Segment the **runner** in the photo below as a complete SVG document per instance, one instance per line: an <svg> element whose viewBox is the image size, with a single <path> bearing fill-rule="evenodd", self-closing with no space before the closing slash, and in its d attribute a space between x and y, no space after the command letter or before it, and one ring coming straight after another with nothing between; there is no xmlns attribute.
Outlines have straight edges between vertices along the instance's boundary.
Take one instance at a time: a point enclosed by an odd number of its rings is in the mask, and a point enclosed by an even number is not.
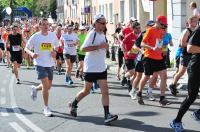
<svg viewBox="0 0 200 132"><path fill-rule="evenodd" d="M32 86L31 91L31 98L34 100L36 100L38 91L42 90L44 103L44 107L43 114L46 116L52 116L52 113L49 107L48 108L49 91L52 85L53 75L53 67L55 64L53 58L57 57L56 56L56 54L55 50L57 50L59 45L59 42L55 33L49 31L49 24L47 19L45 18L43 18L39 23L39 25L41 29L41 31L36 33L29 39L25 48L25 51L34 58L34 65L35 65L38 76L38 79L41 80L41 84L37 86ZM33 53L31 49L35 49Z"/></svg>
<svg viewBox="0 0 200 132"><path fill-rule="evenodd" d="M184 130L183 126L182 125L182 119L185 114L196 99L198 95L199 91L200 83L200 46L200 27L198 27L192 34L190 39L189 40L189 45L188 43L187 49L188 53L192 53L191 61L190 62L187 69L188 75L188 83L187 87L188 91L188 95L182 103L179 110L177 115L175 119L170 123L170 126L177 132L183 132ZM200 110L199 110L192 112L192 117L196 118L195 119L200 121Z"/></svg>
<svg viewBox="0 0 200 132"><path fill-rule="evenodd" d="M85 40L87 34L86 33L86 28L84 26L80 26L79 31L80 29L80 34L78 36L80 41L78 47L78 58L79 64L78 68L76 72L76 78L80 77L81 80L84 81L83 76L83 65L85 56L85 52L81 51L80 47L82 46Z"/></svg>
<svg viewBox="0 0 200 132"><path fill-rule="evenodd" d="M72 103L69 103L70 110L70 114L75 117L77 116L77 104L86 96L90 93L90 91L93 82L98 80L98 83L100 86L102 97L102 102L104 110L105 118L104 123L107 124L115 120L117 120L118 116L116 115L111 115L109 111L109 94L107 80L107 69L105 61L106 55L106 49L108 48L108 44L106 43L106 39L103 31L105 30L106 22L104 15L100 14L94 16L94 29L89 32L82 47L82 50L87 53L86 54L84 62L84 77L85 81L83 90L79 92ZM93 39L96 34L96 36L93 42Z"/></svg>
<svg viewBox="0 0 200 132"><path fill-rule="evenodd" d="M184 30L182 35L181 37L180 44L183 49L181 57L178 73L175 74L173 79L172 84L169 85L169 89L170 89L172 95L176 96L177 92L178 92L176 87L177 85L178 80L185 74L188 64L191 58L191 54L187 52L187 47L189 39L192 33L196 27L198 22L198 18L194 16L193 16L188 19L188 21L189 27Z"/></svg>
<svg viewBox="0 0 200 132"><path fill-rule="evenodd" d="M132 84L132 89L129 93L129 94L131 97L131 99L136 100L137 98L137 93L139 81L141 80L143 72L144 72L143 64L142 60L143 56L143 48L141 48L141 44L143 37L146 32L146 30L144 31L140 34L133 47L132 46L133 50L137 50L139 52L137 56L137 59L135 63L135 77ZM151 20L147 21L145 28L147 29L151 27L155 24L155 22ZM149 99L151 97L150 93L149 95Z"/></svg>
<svg viewBox="0 0 200 132"><path fill-rule="evenodd" d="M66 67L66 81L67 85L72 85L73 83L71 76L72 68L73 68L73 64L76 60L76 54L77 56L76 47L77 45L79 40L78 36L74 33L73 32L73 26L71 25L67 25L69 26L66 26L64 31L65 33L61 36L60 40L62 41L60 42L64 42L64 46L63 46L64 48L63 53L65 61Z"/></svg>
<svg viewBox="0 0 200 132"><path fill-rule="evenodd" d="M5 49L5 45L2 39L3 29L3 27L0 27L0 62L1 62L5 63L4 54Z"/></svg>
<svg viewBox="0 0 200 132"><path fill-rule="evenodd" d="M123 52L121 48L121 44L120 40L119 35L122 29L122 25L123 24L119 23L118 22L117 27L114 34L111 35L114 37L114 43L117 44L118 44L117 49L117 53L118 57L117 55L118 60L118 64L117 73L116 78L117 76L117 80L121 80L121 76L120 78L121 74L120 73L123 63L123 55L124 57Z"/></svg>
<svg viewBox="0 0 200 132"><path fill-rule="evenodd" d="M63 53L63 48L61 45L58 47L58 51L55 52L57 52L56 57L56 65L58 72L59 76L60 74L61 76L62 66L64 62ZM58 26L55 32L58 39L59 40L60 40L62 33L62 27L60 26Z"/></svg>
<svg viewBox="0 0 200 132"><path fill-rule="evenodd" d="M131 17L126 27L122 29L122 30L120 34L120 39L122 42L121 46L122 44L123 46L123 40L129 33L133 32L133 30L131 26L131 24L134 22L138 22L136 21L138 20L133 17ZM124 86L126 84L130 84L130 80L127 81L127 78L125 76L125 72L126 68L124 66L124 71L122 77L121 85ZM122 49L123 52L123 47L121 47Z"/></svg>
<svg viewBox="0 0 200 132"><path fill-rule="evenodd" d="M16 79L16 84L20 84L19 73L20 64L22 63L22 43L23 39L21 34L18 33L18 26L16 25L15 24L12 28L12 34L9 34L7 40L6 44L9 45L10 49L10 53L11 57L10 58L12 65L12 71L15 75Z"/></svg>
<svg viewBox="0 0 200 132"><path fill-rule="evenodd" d="M5 47L5 51L7 63L7 68L11 67L10 58L10 45L6 44L7 39L9 34L11 34L11 30L10 27L7 27L5 33L4 31L2 35L2 39L4 43L5 45L6 43Z"/></svg>
<svg viewBox="0 0 200 132"><path fill-rule="evenodd" d="M122 49L124 53L125 64L127 69L125 76L128 80L127 84L128 86L128 90L129 94L131 94L130 92L132 88L132 82L134 78L135 70L135 60L137 56L138 51L137 50L135 51L136 50L131 50L134 44L134 42L138 39L138 35L142 32L141 31L140 23L136 22L132 22L134 23L131 23L131 27L133 31L124 37L126 38L123 39L122 48Z"/></svg>
<svg viewBox="0 0 200 132"><path fill-rule="evenodd" d="M144 49L144 56L143 60L144 66L144 74L145 74L142 78L139 84L139 90L137 94L138 102L140 104L144 104L144 102L142 96L142 90L143 90L146 83L149 80L151 75L153 75L154 72L157 72L159 75L161 80L160 87L160 100L159 102L161 106L164 106L171 103L165 98L166 84L167 75L166 66L163 59L162 54L162 39L164 35L164 32L162 28L166 28L167 24L167 20L165 16L159 16L156 18L156 22L154 26L149 28L145 34L143 38L142 44L141 44Z"/></svg>

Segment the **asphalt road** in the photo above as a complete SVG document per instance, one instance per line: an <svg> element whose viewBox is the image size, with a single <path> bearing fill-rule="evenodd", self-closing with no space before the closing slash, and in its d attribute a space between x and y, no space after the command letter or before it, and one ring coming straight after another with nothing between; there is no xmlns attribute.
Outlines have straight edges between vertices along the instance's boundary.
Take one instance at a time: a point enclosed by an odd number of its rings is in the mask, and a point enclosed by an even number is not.
<svg viewBox="0 0 200 132"><path fill-rule="evenodd" d="M43 104L41 92L38 95L37 101L33 102L30 97L30 89L31 85L36 85L40 83L36 78L36 73L33 68L28 70L23 66L20 71L21 84L19 85L15 84L15 79L10 69L8 69L2 64L0 64L0 132L33 132L31 131L39 132L93 132L91 131L100 132L170 132L174 131L169 126L170 121L175 118L176 115L181 103L187 94L187 90L180 90L179 96L175 97L170 95L169 91L166 92L167 98L174 103L163 108L159 106L158 99L159 101L159 89L155 89L153 92L157 98L155 102L149 101L145 98L145 105L139 105L136 100L131 100L128 94L126 87L122 87L119 81L117 81L115 75L116 71L115 66L111 65L108 77L110 92L110 109L111 113L118 114L119 119L111 124L111 126L104 126L103 109L101 103L101 97L99 88L95 93L88 96L79 103L78 113L78 117L74 118L69 115L69 111L67 105L68 102L73 100L77 92L81 90L83 86L83 82L73 77L75 84L72 86L67 86L64 81L64 74L60 75L54 74L53 86L50 92L50 96L49 105L55 115L52 117L46 117L42 114ZM183 119L184 127L188 132L200 132L200 122L194 121L190 116L191 112L199 107L200 100L198 99L186 114ZM187 83L187 76L185 75L180 81L180 88ZM171 80L172 74L175 71L168 71L168 85Z"/></svg>

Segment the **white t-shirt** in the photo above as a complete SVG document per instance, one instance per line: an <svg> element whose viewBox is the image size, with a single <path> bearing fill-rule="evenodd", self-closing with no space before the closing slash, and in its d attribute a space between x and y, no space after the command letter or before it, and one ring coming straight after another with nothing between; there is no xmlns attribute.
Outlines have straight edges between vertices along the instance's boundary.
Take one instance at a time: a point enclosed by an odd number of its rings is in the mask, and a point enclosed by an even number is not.
<svg viewBox="0 0 200 132"><path fill-rule="evenodd" d="M60 39L61 40L65 41L64 42L64 48L63 53L65 54L76 55L77 54L76 49L76 45L73 44L73 43L78 41L79 40L78 36L74 33L68 34L66 33L62 35Z"/></svg>
<svg viewBox="0 0 200 132"><path fill-rule="evenodd" d="M98 49L100 50L89 51L91 52L86 52L86 55L84 61L84 69L83 67L84 72L96 72L98 73L103 72L105 71L107 67L105 62L106 54L106 49ZM87 34L87 36L82 46L84 48L90 46L94 46L99 45L103 42L106 42L106 38L104 34L102 32L101 34L96 32L96 36L94 40L94 41L93 45L92 43L94 36L95 32L96 31L92 30Z"/></svg>
<svg viewBox="0 0 200 132"><path fill-rule="evenodd" d="M55 33L51 32L48 32L48 35L45 36L40 33L42 32L38 32L31 36L31 37L28 41L26 47L29 49L34 49L34 53L38 54L39 55L38 57L34 59L34 65L45 67L51 67L55 65L55 63L51 55L51 50L52 52L54 47L55 48L59 46L59 42Z"/></svg>

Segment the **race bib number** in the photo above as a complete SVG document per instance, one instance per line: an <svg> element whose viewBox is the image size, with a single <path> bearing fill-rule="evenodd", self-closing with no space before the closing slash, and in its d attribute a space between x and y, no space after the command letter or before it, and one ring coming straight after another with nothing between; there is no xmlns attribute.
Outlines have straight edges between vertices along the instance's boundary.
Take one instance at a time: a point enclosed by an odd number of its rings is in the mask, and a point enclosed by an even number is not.
<svg viewBox="0 0 200 132"><path fill-rule="evenodd" d="M53 49L53 48L51 43L41 43L40 46L40 50L43 51L52 51Z"/></svg>
<svg viewBox="0 0 200 132"><path fill-rule="evenodd" d="M160 40L156 39L156 47L158 48L162 48L163 45L162 40Z"/></svg>
<svg viewBox="0 0 200 132"><path fill-rule="evenodd" d="M67 44L69 48L70 47L75 47L74 44Z"/></svg>
<svg viewBox="0 0 200 132"><path fill-rule="evenodd" d="M12 51L20 51L20 45L13 45L12 47Z"/></svg>
<svg viewBox="0 0 200 132"><path fill-rule="evenodd" d="M167 52L168 48L168 46L166 45L162 47L162 51L165 52Z"/></svg>
<svg viewBox="0 0 200 132"><path fill-rule="evenodd" d="M131 53L136 54L138 54L138 50L134 48L132 48L131 51Z"/></svg>

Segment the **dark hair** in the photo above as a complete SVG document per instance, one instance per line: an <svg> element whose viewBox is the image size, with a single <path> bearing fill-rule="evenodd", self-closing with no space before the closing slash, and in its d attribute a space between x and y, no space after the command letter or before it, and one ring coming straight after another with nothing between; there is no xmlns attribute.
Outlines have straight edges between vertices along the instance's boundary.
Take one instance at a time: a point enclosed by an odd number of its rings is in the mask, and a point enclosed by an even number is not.
<svg viewBox="0 0 200 132"><path fill-rule="evenodd" d="M18 28L18 25L12 25L12 29L17 28Z"/></svg>
<svg viewBox="0 0 200 132"><path fill-rule="evenodd" d="M62 27L62 24L58 24L58 26Z"/></svg>
<svg viewBox="0 0 200 132"><path fill-rule="evenodd" d="M136 21L132 23L131 22L131 27L133 28L137 28L135 27L140 26L140 23Z"/></svg>
<svg viewBox="0 0 200 132"><path fill-rule="evenodd" d="M41 25L43 21L48 21L48 19L47 18L43 18L39 21L39 25Z"/></svg>
<svg viewBox="0 0 200 132"><path fill-rule="evenodd" d="M196 2L191 2L190 5L192 7L197 8L197 6Z"/></svg>

